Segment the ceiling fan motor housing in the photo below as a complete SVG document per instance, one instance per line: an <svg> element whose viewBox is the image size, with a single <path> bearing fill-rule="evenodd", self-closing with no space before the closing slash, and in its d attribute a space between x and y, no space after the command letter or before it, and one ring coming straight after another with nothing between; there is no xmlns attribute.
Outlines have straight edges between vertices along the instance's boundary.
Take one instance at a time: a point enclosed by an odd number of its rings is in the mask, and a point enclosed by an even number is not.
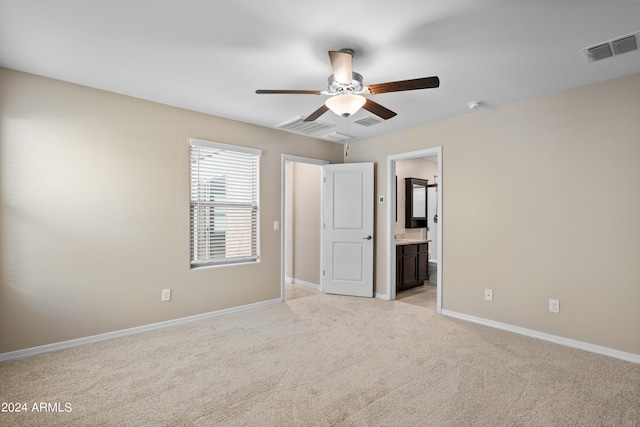
<svg viewBox="0 0 640 427"><path fill-rule="evenodd" d="M363 76L356 72L352 72L352 80L349 85L345 85L337 82L333 74L328 77L328 90L329 94L364 93Z"/></svg>

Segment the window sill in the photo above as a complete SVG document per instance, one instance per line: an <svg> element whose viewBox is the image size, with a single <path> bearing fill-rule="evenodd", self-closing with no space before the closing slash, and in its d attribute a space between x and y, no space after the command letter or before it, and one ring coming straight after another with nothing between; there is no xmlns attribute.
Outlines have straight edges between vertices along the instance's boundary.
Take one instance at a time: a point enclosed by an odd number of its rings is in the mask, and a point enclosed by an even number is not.
<svg viewBox="0 0 640 427"><path fill-rule="evenodd" d="M211 264L195 265L191 265L190 268L191 271L206 269L226 267L243 266L256 264L260 264L260 259L253 261L245 261L226 263Z"/></svg>

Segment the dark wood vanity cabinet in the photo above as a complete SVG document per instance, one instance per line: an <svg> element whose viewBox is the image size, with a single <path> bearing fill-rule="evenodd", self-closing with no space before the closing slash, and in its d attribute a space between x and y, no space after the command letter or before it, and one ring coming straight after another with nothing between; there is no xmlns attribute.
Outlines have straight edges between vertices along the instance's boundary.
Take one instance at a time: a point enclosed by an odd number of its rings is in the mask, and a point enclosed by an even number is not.
<svg viewBox="0 0 640 427"><path fill-rule="evenodd" d="M428 259L428 243L396 245L396 291L408 289L418 286L423 285L425 280L429 280Z"/></svg>

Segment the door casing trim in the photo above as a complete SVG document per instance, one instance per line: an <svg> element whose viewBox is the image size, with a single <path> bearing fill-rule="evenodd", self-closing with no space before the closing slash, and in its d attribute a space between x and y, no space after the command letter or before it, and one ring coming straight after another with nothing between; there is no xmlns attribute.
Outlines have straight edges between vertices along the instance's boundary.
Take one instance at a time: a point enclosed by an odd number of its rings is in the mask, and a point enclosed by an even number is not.
<svg viewBox="0 0 640 427"><path fill-rule="evenodd" d="M387 156L387 193L388 197L387 210L387 229L386 244L387 262L386 295L388 300L396 300L396 294L395 282L396 272L395 237L396 184L395 186L396 165L396 161L432 156L437 156L438 169L438 207L437 214L439 220L437 224L438 238L438 258L437 281L437 311L440 315L442 311L443 267L443 224L442 226L443 217L442 213L443 207L442 199L444 183L442 170L443 170L442 146L429 148Z"/></svg>

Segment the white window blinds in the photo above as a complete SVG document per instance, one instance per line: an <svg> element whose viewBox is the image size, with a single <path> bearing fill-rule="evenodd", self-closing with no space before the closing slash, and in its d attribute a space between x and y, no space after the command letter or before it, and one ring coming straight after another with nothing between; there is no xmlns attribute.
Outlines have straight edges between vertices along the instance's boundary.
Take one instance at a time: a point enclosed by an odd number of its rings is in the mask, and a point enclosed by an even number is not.
<svg viewBox="0 0 640 427"><path fill-rule="evenodd" d="M261 150L206 141L192 138L190 142L190 211L191 267L216 264L227 264L243 262L256 262L259 258L258 208L259 196L259 162Z"/></svg>

